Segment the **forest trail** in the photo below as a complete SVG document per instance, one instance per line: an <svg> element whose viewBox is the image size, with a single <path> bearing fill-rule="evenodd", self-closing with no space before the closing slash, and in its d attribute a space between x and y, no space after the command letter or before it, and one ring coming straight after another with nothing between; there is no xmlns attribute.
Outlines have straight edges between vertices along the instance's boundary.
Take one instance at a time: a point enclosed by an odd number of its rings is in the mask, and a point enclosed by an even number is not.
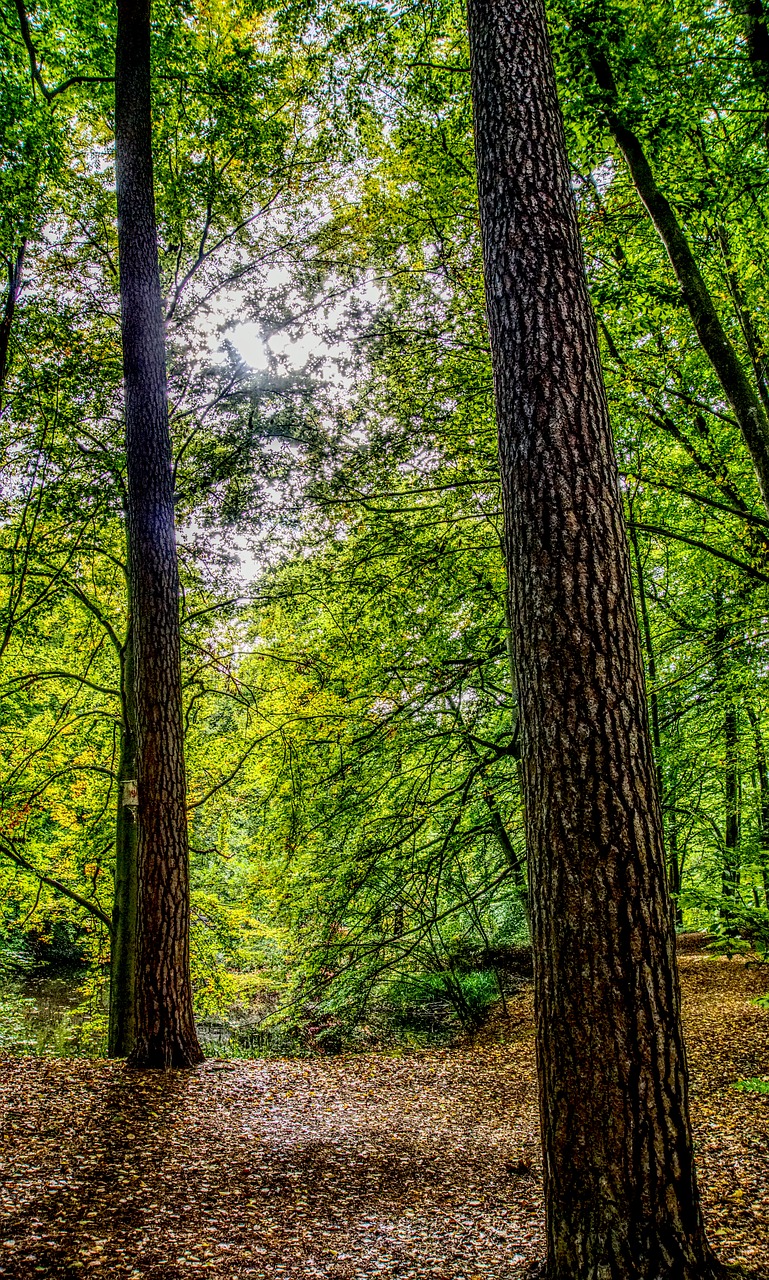
<svg viewBox="0 0 769 1280"><path fill-rule="evenodd" d="M0 1058L3 1128L0 1275L21 1280L77 1277L190 1280L196 1277L385 1277L466 1280L521 1276L543 1251L531 995L526 992L509 1002L509 1018L466 1047L396 1056L373 1054L310 1060L209 1061L198 1069L172 1074L132 1072L113 1061ZM685 954L681 960L699 1168L711 1236L724 1260L743 1263L755 1275L769 1274L769 1096L735 1090L737 1078L769 1077L769 1013L750 1002L767 986L766 971L737 961ZM494 1043L497 1030L508 1042Z"/></svg>

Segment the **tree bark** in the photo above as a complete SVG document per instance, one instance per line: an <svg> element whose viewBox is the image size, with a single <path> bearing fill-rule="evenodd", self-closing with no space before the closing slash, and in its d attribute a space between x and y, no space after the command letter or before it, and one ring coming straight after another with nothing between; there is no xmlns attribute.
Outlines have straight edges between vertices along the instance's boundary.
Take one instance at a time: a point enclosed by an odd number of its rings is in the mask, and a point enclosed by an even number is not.
<svg viewBox="0 0 769 1280"><path fill-rule="evenodd" d="M138 846L138 814L135 806L129 803L125 786L137 780L137 755L132 625L129 611L129 621L126 640L121 656L121 696L122 712L120 758L118 764L115 872L111 946L109 1021L109 1056L126 1058L134 1048L136 1031L136 949L138 874L137 860Z"/></svg>
<svg viewBox="0 0 769 1280"><path fill-rule="evenodd" d="M128 482L128 519L135 672L138 800L138 881L136 1037L130 1060L136 1066L186 1066L202 1060L193 1017L189 959L188 841L182 716L178 570L176 550L166 382L165 343L158 260L153 181L150 80L150 0L119 0L115 74L116 171Z"/></svg>
<svg viewBox="0 0 769 1280"><path fill-rule="evenodd" d="M593 315L590 307L542 0L469 0L469 20L478 184L498 428L516 676L522 727L549 1273L551 1280L693 1280L719 1273L704 1234L694 1169L671 906L666 883L661 822L646 715L642 662L619 487Z"/></svg>

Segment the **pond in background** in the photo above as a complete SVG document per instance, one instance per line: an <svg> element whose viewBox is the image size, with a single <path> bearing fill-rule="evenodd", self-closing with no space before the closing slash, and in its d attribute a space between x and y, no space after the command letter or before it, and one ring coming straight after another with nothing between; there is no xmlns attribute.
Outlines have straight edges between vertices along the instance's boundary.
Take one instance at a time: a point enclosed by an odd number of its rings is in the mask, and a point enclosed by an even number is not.
<svg viewBox="0 0 769 1280"><path fill-rule="evenodd" d="M5 1052L65 1056L75 1055L98 1056L106 1051L106 1010L102 983L81 970L59 972L33 971L19 975L4 974L0 980L0 1051Z"/></svg>
<svg viewBox="0 0 769 1280"><path fill-rule="evenodd" d="M432 999L404 1008L373 1008L367 1026L343 1028L335 1018L316 1009L314 1016L304 1016L301 1025L288 1021L269 1023L262 1002L239 1004L217 1016L210 1014L197 1018L197 1030L204 1053L209 1058L261 1058L323 1055L347 1051L442 1047L452 1043L460 1028L450 1002ZM0 1053L39 1055L57 1057L104 1057L107 1050L108 1010L108 974L80 967L66 970L38 967L20 971L16 969L0 971Z"/></svg>
<svg viewBox="0 0 769 1280"><path fill-rule="evenodd" d="M0 975L0 1053L43 1055L60 1057L79 1056L105 1056L107 1043L108 989L105 979L82 969L62 971L42 970ZM205 1017L198 1019L198 1032L206 1057L260 1057L293 1052L296 1048L292 1036L280 1027L266 1031L257 1029L258 1018L246 1015L239 1018Z"/></svg>

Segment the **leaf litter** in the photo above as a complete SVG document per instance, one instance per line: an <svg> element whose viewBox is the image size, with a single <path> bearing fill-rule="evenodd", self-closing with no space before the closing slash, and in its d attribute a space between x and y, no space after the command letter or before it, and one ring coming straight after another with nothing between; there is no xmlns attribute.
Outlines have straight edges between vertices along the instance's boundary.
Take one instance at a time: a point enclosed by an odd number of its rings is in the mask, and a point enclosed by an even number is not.
<svg viewBox="0 0 769 1280"><path fill-rule="evenodd" d="M119 1062L0 1057L2 1189L0 1193L0 1276L23 1280L50 1277L60 1280L193 1280L197 1277L368 1278L475 1280L518 1278L544 1255L531 991L508 1000L508 1018L498 1017L474 1040L453 1048L394 1056L372 1053L332 1058L208 1062L192 1072L132 1072ZM739 959L684 954L681 965L698 1164L709 1232L723 1260L769 1276L769 1096L734 1089L736 1080L769 1077L769 1013L752 1002L766 987L765 973Z"/></svg>

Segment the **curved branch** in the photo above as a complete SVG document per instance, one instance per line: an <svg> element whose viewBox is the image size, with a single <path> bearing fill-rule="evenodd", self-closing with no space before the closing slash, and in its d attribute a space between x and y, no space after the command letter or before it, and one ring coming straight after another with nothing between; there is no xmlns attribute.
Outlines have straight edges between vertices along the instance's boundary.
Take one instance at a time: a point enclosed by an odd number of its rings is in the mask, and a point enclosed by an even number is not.
<svg viewBox="0 0 769 1280"><path fill-rule="evenodd" d="M120 698L120 690L99 685L75 673L59 670L44 670L32 672L26 675L14 677L8 682L8 687L15 685L27 686L39 680L54 679L72 680L101 694Z"/></svg>
<svg viewBox="0 0 769 1280"><path fill-rule="evenodd" d="M735 517L747 523L769 529L769 519L753 513L748 510L743 510L708 497L693 490L675 485L661 480L639 475L629 472L622 472L623 478L636 481L643 485L662 489Z"/></svg>
<svg viewBox="0 0 769 1280"><path fill-rule="evenodd" d="M63 93L69 88L77 84L92 83L113 83L114 77L109 76L94 76L76 75L69 78L53 89L49 89L44 83L38 61L37 52L32 38L27 15L22 0L16 0L16 6L22 39L27 50L33 83L38 86L46 102L50 104L57 96Z"/></svg>
<svg viewBox="0 0 769 1280"><path fill-rule="evenodd" d="M702 551L735 567L758 582L769 584L769 575L762 573L746 562L725 552L719 550L700 540L664 527L644 522L627 521L629 530L634 530L677 541Z"/></svg>
<svg viewBox="0 0 769 1280"><path fill-rule="evenodd" d="M105 912L95 903L79 894L60 881L39 871L33 864L16 850L11 848L5 841L0 841L0 853L21 868L36 876L39 882L47 885L75 902L105 925L109 932L112 933L112 922Z"/></svg>
<svg viewBox="0 0 769 1280"><path fill-rule="evenodd" d="M581 23L588 39L587 55L597 83L604 96L604 115L609 131L626 163L634 186L665 248L700 343L736 416L742 437L751 457L765 507L769 513L769 418L723 325L712 295L704 279L688 240L672 206L659 185L640 139L617 112L618 90L607 58L588 25Z"/></svg>

